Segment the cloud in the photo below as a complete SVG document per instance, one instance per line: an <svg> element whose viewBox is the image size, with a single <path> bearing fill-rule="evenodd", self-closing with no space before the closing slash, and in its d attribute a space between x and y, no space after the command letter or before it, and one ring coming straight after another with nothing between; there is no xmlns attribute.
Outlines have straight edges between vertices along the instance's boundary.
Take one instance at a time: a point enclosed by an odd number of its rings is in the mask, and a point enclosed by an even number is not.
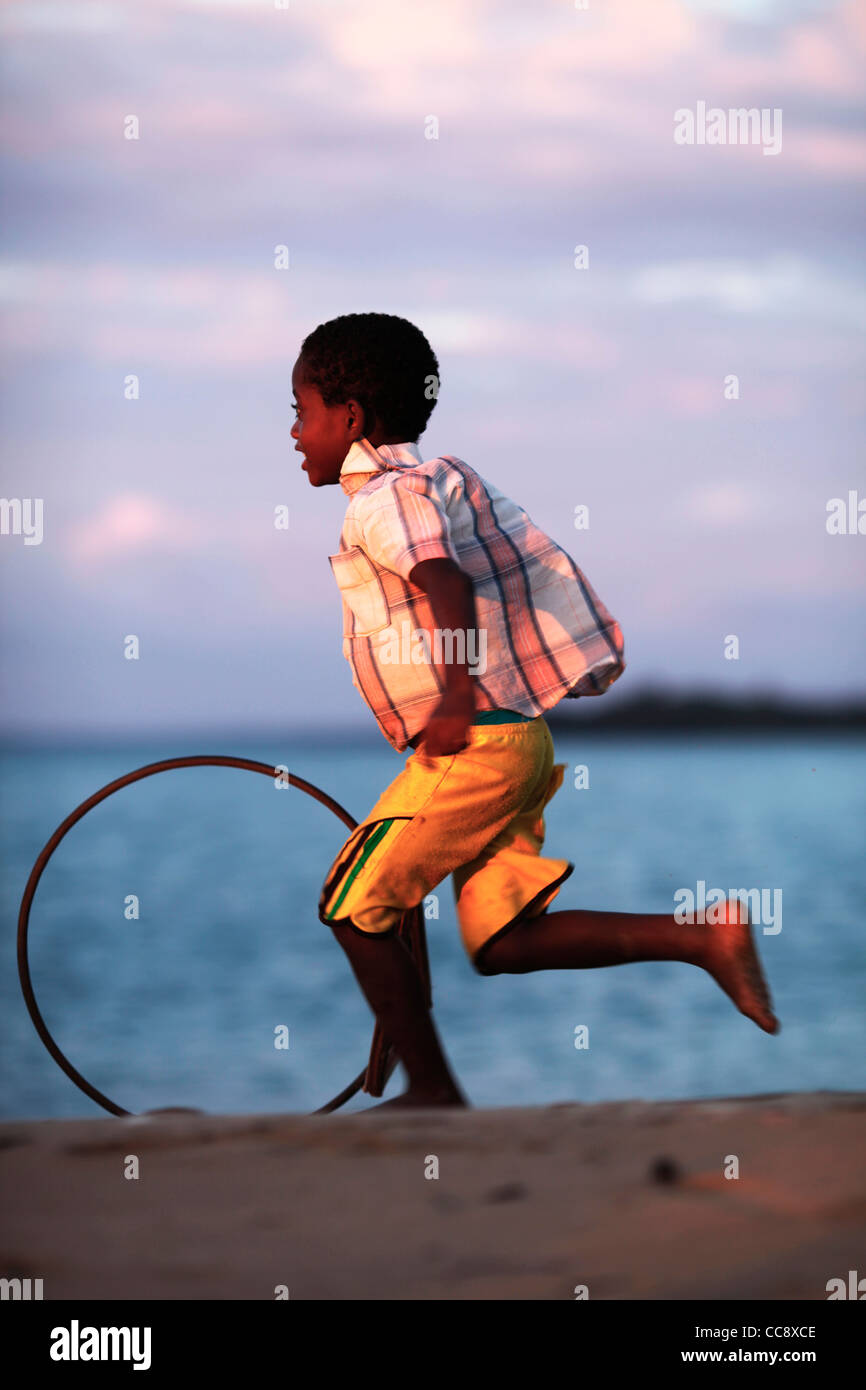
<svg viewBox="0 0 866 1390"><path fill-rule="evenodd" d="M0 11L0 33L8 35L53 35L61 33L76 33L92 35L135 28L135 21L129 13L129 7L109 0L38 0L5 0Z"/></svg>
<svg viewBox="0 0 866 1390"><path fill-rule="evenodd" d="M142 494L126 493L109 500L92 516L71 526L66 539L66 553L76 563L87 567L119 558L176 549L187 551L201 544L208 536L208 530L196 516L178 511L162 500Z"/></svg>
<svg viewBox="0 0 866 1390"><path fill-rule="evenodd" d="M289 270L241 270L230 266L208 267L192 265L160 266L116 262L68 263L56 261L33 262L8 260L0 266L0 304L5 305L7 350L18 360L21 354L52 354L73 351L77 358L120 365L130 373L154 363L180 368L230 365L240 367L286 358L302 327L287 304Z"/></svg>
<svg viewBox="0 0 866 1390"><path fill-rule="evenodd" d="M762 523L771 510L771 500L763 495L756 487L739 482L730 481L718 484L703 485L687 492L680 500L673 503L676 518L704 526L718 525L723 527L736 523Z"/></svg>
<svg viewBox="0 0 866 1390"><path fill-rule="evenodd" d="M642 267L632 278L631 291L636 301L651 305L700 304L725 313L801 318L808 317L855 324L861 322L866 302L866 292L861 281L830 270L825 266L792 254L766 256L761 259L686 259Z"/></svg>

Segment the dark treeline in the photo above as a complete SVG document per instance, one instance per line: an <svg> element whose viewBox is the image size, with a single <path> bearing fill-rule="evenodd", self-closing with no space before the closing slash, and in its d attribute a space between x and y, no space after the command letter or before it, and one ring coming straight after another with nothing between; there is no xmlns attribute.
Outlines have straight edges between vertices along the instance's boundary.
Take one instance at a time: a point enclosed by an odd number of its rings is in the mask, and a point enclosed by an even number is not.
<svg viewBox="0 0 866 1390"><path fill-rule="evenodd" d="M846 733L866 732L866 699L820 703L813 700L797 700L771 695L733 697L698 691L676 693L647 687L631 694L563 701L545 716L552 730L564 732L577 727L613 733L630 732L758 731L762 733L827 729Z"/></svg>

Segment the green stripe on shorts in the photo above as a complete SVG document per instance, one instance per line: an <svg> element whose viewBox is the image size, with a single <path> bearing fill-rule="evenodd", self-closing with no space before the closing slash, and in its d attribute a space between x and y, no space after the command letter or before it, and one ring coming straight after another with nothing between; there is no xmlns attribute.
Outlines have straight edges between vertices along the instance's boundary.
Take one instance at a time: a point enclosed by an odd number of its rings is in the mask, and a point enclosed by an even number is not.
<svg viewBox="0 0 866 1390"><path fill-rule="evenodd" d="M375 847L382 839L394 822L395 817L382 821L377 830L370 835L365 844L362 853L349 874L336 902L330 912L326 912L325 916L329 921L333 919L345 898L353 882Z"/></svg>

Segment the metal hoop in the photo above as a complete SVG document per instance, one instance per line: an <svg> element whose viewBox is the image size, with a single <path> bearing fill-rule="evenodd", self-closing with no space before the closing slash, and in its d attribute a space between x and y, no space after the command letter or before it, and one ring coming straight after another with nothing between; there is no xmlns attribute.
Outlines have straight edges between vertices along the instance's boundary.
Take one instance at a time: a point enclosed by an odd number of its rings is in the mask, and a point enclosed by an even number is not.
<svg viewBox="0 0 866 1390"><path fill-rule="evenodd" d="M24 998L33 1023L45 1047L67 1076L87 1095L110 1113L121 1116L134 1113L122 1108L89 1083L69 1061L52 1036L36 1003L28 962L28 930L31 904L44 869L59 844L68 832L88 811L124 786L164 771L191 766L224 766L257 772L272 778L281 774L279 769L254 760L216 755L196 755L148 764L111 782L81 803L60 825L46 844L35 862L26 886L19 911L17 945L18 972ZM346 810L330 796L303 779L288 774L288 783L326 806L352 831L358 824ZM368 1064L347 1087L313 1114L330 1113L348 1101L361 1087L369 1070ZM379 1072L382 1089L397 1064L397 1054L386 1049L383 1060L380 1039Z"/></svg>

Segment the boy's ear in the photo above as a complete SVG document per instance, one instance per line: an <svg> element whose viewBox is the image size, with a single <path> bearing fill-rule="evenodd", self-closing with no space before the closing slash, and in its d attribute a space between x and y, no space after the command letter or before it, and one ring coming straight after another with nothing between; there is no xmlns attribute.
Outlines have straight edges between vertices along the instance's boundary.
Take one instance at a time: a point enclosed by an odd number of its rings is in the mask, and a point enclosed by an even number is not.
<svg viewBox="0 0 866 1390"><path fill-rule="evenodd" d="M358 428L359 432L358 437L364 436L372 431L372 424L367 418L367 413L360 401L351 400L346 403L349 416L349 428L353 430Z"/></svg>
<svg viewBox="0 0 866 1390"><path fill-rule="evenodd" d="M360 416L363 434L368 437L375 433L379 423L377 415L371 406L363 401L355 401L354 404L360 412Z"/></svg>

